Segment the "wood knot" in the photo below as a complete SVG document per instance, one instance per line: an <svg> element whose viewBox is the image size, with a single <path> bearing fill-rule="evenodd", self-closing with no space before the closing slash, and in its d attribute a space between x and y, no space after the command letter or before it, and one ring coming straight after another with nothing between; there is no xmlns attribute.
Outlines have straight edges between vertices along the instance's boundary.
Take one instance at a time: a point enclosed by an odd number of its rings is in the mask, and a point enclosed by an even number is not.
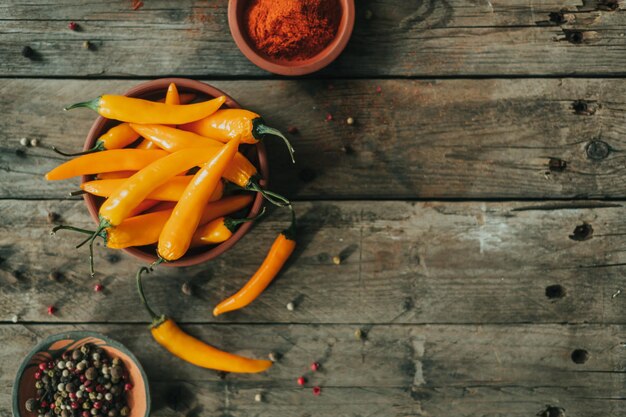
<svg viewBox="0 0 626 417"><path fill-rule="evenodd" d="M548 165L549 166L549 170L553 172L562 172L566 169L567 165L567 162L559 158L550 157Z"/></svg>
<svg viewBox="0 0 626 417"><path fill-rule="evenodd" d="M556 285L551 285L547 286L545 290L545 294L547 298L553 300L563 298L565 295L565 289L561 285L555 284Z"/></svg>
<svg viewBox="0 0 626 417"><path fill-rule="evenodd" d="M586 222L583 222L583 224L576 226L573 232L569 237L571 240L578 241L583 241L591 239L594 231L592 226Z"/></svg>
<svg viewBox="0 0 626 417"><path fill-rule="evenodd" d="M577 30L563 29L565 36L565 40L573 44L579 45L585 43L592 43L593 41L597 41L599 36L597 31L585 31Z"/></svg>
<svg viewBox="0 0 626 417"><path fill-rule="evenodd" d="M586 100L577 100L572 103L572 108L575 114L582 115L592 115L596 113L600 106L595 102L590 102Z"/></svg>
<svg viewBox="0 0 626 417"><path fill-rule="evenodd" d="M588 159L595 160L600 160L604 159L608 157L611 151L610 146L606 142L599 140L592 140L586 145L585 149Z"/></svg>
<svg viewBox="0 0 626 417"><path fill-rule="evenodd" d="M589 357L589 352L583 349L575 349L571 354L571 358L574 363L579 364L583 364L588 361Z"/></svg>
<svg viewBox="0 0 626 417"><path fill-rule="evenodd" d="M562 407L550 406L548 405L545 410L540 411L537 415L537 416L542 417L565 417L565 409L561 408Z"/></svg>

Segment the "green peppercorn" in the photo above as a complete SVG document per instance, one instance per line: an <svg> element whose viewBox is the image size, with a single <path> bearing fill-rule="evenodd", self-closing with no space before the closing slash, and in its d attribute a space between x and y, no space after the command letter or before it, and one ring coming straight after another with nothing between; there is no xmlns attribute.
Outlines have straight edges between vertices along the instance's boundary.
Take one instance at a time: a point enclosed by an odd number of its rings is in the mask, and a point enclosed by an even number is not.
<svg viewBox="0 0 626 417"><path fill-rule="evenodd" d="M53 370L49 370L47 373L48 376L52 378L55 374Z"/></svg>
<svg viewBox="0 0 626 417"><path fill-rule="evenodd" d="M70 417L70 413L66 410L65 409L61 411L61 417Z"/></svg>
<svg viewBox="0 0 626 417"><path fill-rule="evenodd" d="M83 405L82 408L86 410L89 410L91 407L91 402L89 401L85 401L84 403L83 401Z"/></svg>
<svg viewBox="0 0 626 417"><path fill-rule="evenodd" d="M124 416L128 416L130 411L129 407L125 406L120 410L120 412L121 416L126 417Z"/></svg>
<svg viewBox="0 0 626 417"><path fill-rule="evenodd" d="M83 356L83 353L79 350L77 349L73 351L71 356L73 361L78 361L82 360Z"/></svg>
<svg viewBox="0 0 626 417"><path fill-rule="evenodd" d="M118 413L117 409L114 408L112 409L108 412L108 417L117 417Z"/></svg>
<svg viewBox="0 0 626 417"><path fill-rule="evenodd" d="M38 390L39 389L43 388L43 383L41 381L37 381L35 384L35 386Z"/></svg>

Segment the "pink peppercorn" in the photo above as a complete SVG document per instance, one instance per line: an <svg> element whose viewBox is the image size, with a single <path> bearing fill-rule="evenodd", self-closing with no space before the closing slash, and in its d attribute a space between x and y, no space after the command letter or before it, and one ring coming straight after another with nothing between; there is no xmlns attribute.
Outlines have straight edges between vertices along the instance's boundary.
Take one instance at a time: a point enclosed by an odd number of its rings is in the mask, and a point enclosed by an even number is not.
<svg viewBox="0 0 626 417"><path fill-rule="evenodd" d="M297 383L301 386L304 386L306 383L306 379L302 376L297 379Z"/></svg>
<svg viewBox="0 0 626 417"><path fill-rule="evenodd" d="M76 399L76 394L74 392L70 392L69 395L70 399L74 399L72 400Z"/></svg>
<svg viewBox="0 0 626 417"><path fill-rule="evenodd" d="M54 362L51 361L47 363L47 368L49 369L53 369L54 367Z"/></svg>
<svg viewBox="0 0 626 417"><path fill-rule="evenodd" d="M101 393L105 391L105 390L104 386L98 384L96 387L96 392Z"/></svg>
<svg viewBox="0 0 626 417"><path fill-rule="evenodd" d="M36 380L37 380L41 379L42 375L42 372L40 371L36 371L38 372L35 372L34 376Z"/></svg>
<svg viewBox="0 0 626 417"><path fill-rule="evenodd" d="M333 118L332 114L328 113L326 116L325 120L327 121L325 122L329 122L333 120Z"/></svg>
<svg viewBox="0 0 626 417"><path fill-rule="evenodd" d="M78 409L79 405L77 402L73 401L70 405L72 409ZM95 407L95 404L94 405Z"/></svg>
<svg viewBox="0 0 626 417"><path fill-rule="evenodd" d="M376 89L376 93L380 94L382 92L382 88L379 86L377 86Z"/></svg>
<svg viewBox="0 0 626 417"><path fill-rule="evenodd" d="M56 311L56 308L53 306L48 306L47 309L47 314L50 315L54 315Z"/></svg>
<svg viewBox="0 0 626 417"><path fill-rule="evenodd" d="M43 400L40 404L41 408L48 408L49 405L47 401Z"/></svg>
<svg viewBox="0 0 626 417"><path fill-rule="evenodd" d="M320 367L320 364L317 362L313 362L310 367L311 370L314 371L318 371Z"/></svg>
<svg viewBox="0 0 626 417"><path fill-rule="evenodd" d="M103 289L104 288L103 285L99 283L94 285L94 291L97 292L101 292Z"/></svg>
<svg viewBox="0 0 626 417"><path fill-rule="evenodd" d="M68 24L68 28L73 31L77 30L78 29L78 25L77 23L72 21Z"/></svg>
<svg viewBox="0 0 626 417"><path fill-rule="evenodd" d="M93 407L96 409L101 409L102 407L102 403L99 401L97 401L93 403Z"/></svg>
<svg viewBox="0 0 626 417"><path fill-rule="evenodd" d="M91 417L90 412L85 410L85 411L82 412L82 417Z"/></svg>
<svg viewBox="0 0 626 417"><path fill-rule="evenodd" d="M126 383L124 386L124 390L127 391L129 391L133 389L133 385L129 383Z"/></svg>
<svg viewBox="0 0 626 417"><path fill-rule="evenodd" d="M314 386L312 390L314 395L317 396L319 396L321 392L321 388L317 386Z"/></svg>
<svg viewBox="0 0 626 417"><path fill-rule="evenodd" d="M94 388L90 386L89 387L85 387L85 391L89 393L90 393L94 391Z"/></svg>
<svg viewBox="0 0 626 417"><path fill-rule="evenodd" d="M51 403L49 407L51 409L49 410L54 410L56 408L56 404L55 403Z"/></svg>
<svg viewBox="0 0 626 417"><path fill-rule="evenodd" d="M47 364L45 363L40 363L38 366L39 369L42 370L46 370L47 368Z"/></svg>

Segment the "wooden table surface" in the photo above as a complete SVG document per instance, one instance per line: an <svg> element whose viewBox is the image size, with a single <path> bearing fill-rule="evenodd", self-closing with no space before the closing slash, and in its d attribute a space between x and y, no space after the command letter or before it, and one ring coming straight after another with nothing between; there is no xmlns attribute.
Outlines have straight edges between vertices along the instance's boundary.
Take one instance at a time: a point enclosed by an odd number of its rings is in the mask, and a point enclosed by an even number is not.
<svg viewBox="0 0 626 417"><path fill-rule="evenodd" d="M130 347L145 366L152 386L154 416L283 416L508 416L625 416L626 350L626 181L623 151L626 145L626 5L622 0L358 0L355 33L343 56L322 72L299 80L273 76L253 66L237 49L227 27L227 0L146 0L138 11L124 0L3 0L0 7L0 417L9 416L13 378L21 358L44 336L71 329L100 330ZM97 247L97 279L89 278L85 252L74 250L72 237L49 235L48 213L58 213L62 222L92 228L82 201L65 196L78 181L46 183L42 174L63 161L46 147L79 148L94 116L87 111L61 112L62 106L106 92L121 93L141 81L166 76L183 76L203 80L224 90L282 130L295 125L300 133L291 135L299 161L292 167L280 142L269 142L273 188L291 197L300 216L301 235L297 252L275 284L250 308L215 319L209 314L215 303L238 288L260 263L275 232L289 222L286 214L275 211L229 253L203 266L162 270L150 277L146 292L156 307L176 318L187 331L219 347L259 358L276 351L283 357L268 373L220 376L174 359L149 339L147 316L139 307L132 276L140 262L125 255ZM302 373L323 390L320 398L295 383ZM39 140L38 148L19 145L22 137ZM195 294L187 297L179 289L188 280ZM306 371L315 359L323 364L319 373ZM36 52L30 60L20 54L27 44ZM67 30L68 21L78 21L81 31ZM92 291L94 282L104 283L104 294ZM59 308L55 316L45 314L48 304ZM284 307L291 300L297 305L293 312ZM255 394L263 392L264 402L255 402ZM60 272L59 283L47 277Z"/></svg>

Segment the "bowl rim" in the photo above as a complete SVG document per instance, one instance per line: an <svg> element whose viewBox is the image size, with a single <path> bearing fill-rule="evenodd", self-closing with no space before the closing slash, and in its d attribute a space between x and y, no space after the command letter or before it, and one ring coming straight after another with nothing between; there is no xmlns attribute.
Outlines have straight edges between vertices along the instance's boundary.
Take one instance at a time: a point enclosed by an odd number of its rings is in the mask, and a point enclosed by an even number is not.
<svg viewBox="0 0 626 417"><path fill-rule="evenodd" d="M14 381L12 392L12 413L13 417L23 417L19 411L19 388L21 379L28 364L33 356L43 350L43 349L57 341L73 337L78 339L82 339L90 337L101 339L108 345L123 352L129 357L138 369L145 386L146 404L146 411L144 417L149 417L151 410L151 396L149 382L147 375L141 363L134 354L134 353L121 343L101 333L87 330L70 330L72 331L62 332L48 336L35 345L24 358L17 371Z"/></svg>
<svg viewBox="0 0 626 417"><path fill-rule="evenodd" d="M300 65L285 65L271 61L260 54L251 47L246 40L246 36L239 24L238 6L239 2L248 1L250 0L229 0L228 7L228 21L231 34L239 50L254 64L260 68L275 74L290 76L297 76L306 75L318 71L332 63L343 51L347 45L351 37L353 31L355 19L355 0L338 0L341 4L343 8L342 22L340 24L337 35L334 40L335 44L330 49L321 51L319 54L305 61Z"/></svg>
<svg viewBox="0 0 626 417"><path fill-rule="evenodd" d="M126 91L123 95L133 97L138 97L161 90L166 91L170 83L175 83L178 88L184 90L191 90L208 96L217 97L222 95L226 97L225 105L230 108L241 108L238 102L218 88L203 82L186 78L161 78L141 83ZM253 222L246 222L241 225L229 239L209 249L190 256L184 256L175 261L160 264L167 267L186 267L200 264L219 256L234 246L253 226ZM255 146L258 159L257 169L261 176L259 183L264 189L268 185L269 171L269 165L266 148L260 140ZM98 116L92 125L87 135L83 150L87 150L93 147L97 139L110 119ZM90 214L95 223L99 225L98 208L98 198L89 194L84 194L83 198ZM139 248L129 247L121 250L143 261L152 263L158 259L155 255L151 255ZM263 196L257 192L246 217L254 217L259 213L263 203ZM81 183L91 180L91 176L82 176Z"/></svg>

